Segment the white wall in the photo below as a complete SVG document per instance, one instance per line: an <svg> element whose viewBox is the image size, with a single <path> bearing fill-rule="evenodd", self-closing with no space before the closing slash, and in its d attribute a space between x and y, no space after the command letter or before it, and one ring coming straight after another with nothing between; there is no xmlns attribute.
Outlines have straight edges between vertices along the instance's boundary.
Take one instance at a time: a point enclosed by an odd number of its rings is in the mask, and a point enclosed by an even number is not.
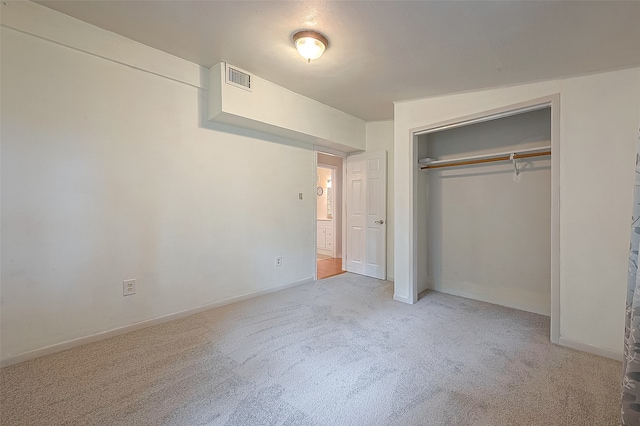
<svg viewBox="0 0 640 426"><path fill-rule="evenodd" d="M430 289L547 315L550 315L551 261L551 165L549 156L518 161L519 173L515 177L512 162L491 163L429 170L425 172L428 184L418 190L427 192L427 211L418 220L427 222L427 256L418 260L425 263ZM551 145L551 123L550 108L424 135L419 143L425 145L425 156L440 160L500 152L505 152Z"/></svg>
<svg viewBox="0 0 640 426"><path fill-rule="evenodd" d="M314 153L311 146L205 121L201 109L207 94L200 88L3 27L1 34L1 138L2 142L1 219L2 270L1 355L3 361L38 349L197 307L312 279L314 267ZM122 297L122 279L137 278L137 295ZM284 265L276 270L273 257L283 255Z"/></svg>
<svg viewBox="0 0 640 426"><path fill-rule="evenodd" d="M612 356L620 356L622 349L624 307L629 237L628 230L634 168L635 146L638 136L640 101L640 68L442 97L395 103L395 211L396 215L395 298L411 301L414 260L412 219L415 207L412 203L415 167L411 130L560 93L560 284L560 341L564 344Z"/></svg>
<svg viewBox="0 0 640 426"><path fill-rule="evenodd" d="M387 279L393 282L394 278L394 186L394 133L394 125L393 121L366 122L366 152L372 152L386 150L388 154L387 187L387 215L386 219L387 223Z"/></svg>

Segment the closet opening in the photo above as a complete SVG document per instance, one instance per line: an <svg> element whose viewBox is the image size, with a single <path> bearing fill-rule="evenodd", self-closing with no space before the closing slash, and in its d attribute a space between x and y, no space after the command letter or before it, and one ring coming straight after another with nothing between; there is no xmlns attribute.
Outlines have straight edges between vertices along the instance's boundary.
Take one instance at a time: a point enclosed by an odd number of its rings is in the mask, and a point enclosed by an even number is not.
<svg viewBox="0 0 640 426"><path fill-rule="evenodd" d="M551 317L551 340L557 342L559 335L559 312L557 305L559 297L557 261L559 215L557 201L558 190L557 131L554 103L551 101L499 112L424 129L413 133L416 168L414 183L414 269L416 298L433 290L544 315Z"/></svg>

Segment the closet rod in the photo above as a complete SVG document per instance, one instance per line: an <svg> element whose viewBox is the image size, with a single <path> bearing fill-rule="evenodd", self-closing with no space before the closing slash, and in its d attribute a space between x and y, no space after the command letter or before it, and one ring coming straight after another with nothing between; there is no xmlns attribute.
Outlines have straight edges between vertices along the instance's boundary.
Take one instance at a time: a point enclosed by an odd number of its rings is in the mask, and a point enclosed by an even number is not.
<svg viewBox="0 0 640 426"><path fill-rule="evenodd" d="M420 170L469 165L500 161L510 161L516 159L545 156L551 155L551 150L549 146L548 148L528 150L534 152L527 152L523 151L519 152L494 154L482 156L447 160L434 161L428 164L421 165Z"/></svg>

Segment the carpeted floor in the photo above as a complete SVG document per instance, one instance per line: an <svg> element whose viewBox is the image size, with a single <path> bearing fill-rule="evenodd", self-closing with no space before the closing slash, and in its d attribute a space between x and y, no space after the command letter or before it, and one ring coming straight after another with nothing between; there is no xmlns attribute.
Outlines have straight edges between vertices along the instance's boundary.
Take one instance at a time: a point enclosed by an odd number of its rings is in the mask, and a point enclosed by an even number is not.
<svg viewBox="0 0 640 426"><path fill-rule="evenodd" d="M260 297L2 369L0 373L0 424L5 425L203 425L572 425L617 425L621 363L553 345L548 341L549 321L546 317L430 291L414 306L392 301L392 283L346 273L333 278Z"/></svg>

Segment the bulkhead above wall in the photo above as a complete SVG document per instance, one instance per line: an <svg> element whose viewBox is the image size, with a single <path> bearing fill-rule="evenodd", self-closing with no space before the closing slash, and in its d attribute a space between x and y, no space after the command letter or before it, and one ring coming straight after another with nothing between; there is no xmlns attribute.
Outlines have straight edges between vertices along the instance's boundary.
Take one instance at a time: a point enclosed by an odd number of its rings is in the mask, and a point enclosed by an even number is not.
<svg viewBox="0 0 640 426"><path fill-rule="evenodd" d="M364 121L309 98L296 93L226 63L220 63L209 69L208 117L210 121L229 124L263 132L345 152L363 151L366 147L366 127Z"/></svg>

